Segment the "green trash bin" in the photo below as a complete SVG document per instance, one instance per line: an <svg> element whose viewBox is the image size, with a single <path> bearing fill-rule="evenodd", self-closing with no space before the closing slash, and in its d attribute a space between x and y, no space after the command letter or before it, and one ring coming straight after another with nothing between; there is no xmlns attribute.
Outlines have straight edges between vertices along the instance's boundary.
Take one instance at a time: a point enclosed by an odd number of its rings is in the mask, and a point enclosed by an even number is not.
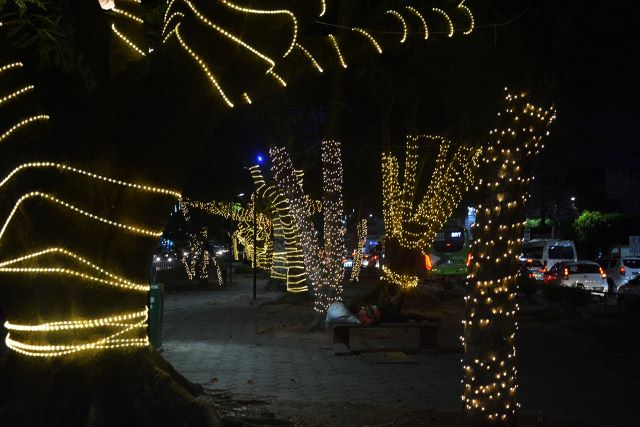
<svg viewBox="0 0 640 427"><path fill-rule="evenodd" d="M150 285L148 301L149 312L148 327L148 336L152 347L159 351L162 349L162 333L163 311L163 299L164 285L159 283L154 283Z"/></svg>

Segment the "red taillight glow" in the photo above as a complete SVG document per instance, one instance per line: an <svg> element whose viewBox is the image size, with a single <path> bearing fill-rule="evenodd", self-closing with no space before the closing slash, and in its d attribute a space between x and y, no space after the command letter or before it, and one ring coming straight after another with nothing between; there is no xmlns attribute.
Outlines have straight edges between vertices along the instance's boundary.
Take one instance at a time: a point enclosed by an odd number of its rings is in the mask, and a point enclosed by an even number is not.
<svg viewBox="0 0 640 427"><path fill-rule="evenodd" d="M432 269L432 264L431 259L429 254L425 255L425 266L428 271L431 271Z"/></svg>
<svg viewBox="0 0 640 427"><path fill-rule="evenodd" d="M543 268L539 269L539 272L544 273L546 272L546 267L541 267Z"/></svg>
<svg viewBox="0 0 640 427"><path fill-rule="evenodd" d="M624 267L620 267L619 270L619 274L622 276L626 275L625 274L625 269Z"/></svg>
<svg viewBox="0 0 640 427"><path fill-rule="evenodd" d="M469 267L471 263L472 257L473 259L471 252L469 252L467 257L466 266Z"/></svg>

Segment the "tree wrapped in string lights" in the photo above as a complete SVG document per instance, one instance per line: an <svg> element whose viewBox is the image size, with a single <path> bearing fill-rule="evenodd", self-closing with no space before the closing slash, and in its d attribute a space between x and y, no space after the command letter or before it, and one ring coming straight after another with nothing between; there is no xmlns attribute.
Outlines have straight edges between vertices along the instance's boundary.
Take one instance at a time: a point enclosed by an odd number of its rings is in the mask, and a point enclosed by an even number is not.
<svg viewBox="0 0 640 427"><path fill-rule="evenodd" d="M489 134L489 143L481 167L481 178L475 188L482 195L483 203L477 206L477 216L473 231L472 267L468 277L468 293L466 297L466 316L463 341L465 353L463 361L464 372L462 401L464 406L466 426L515 425L518 403L516 398L517 382L515 339L517 327L516 278L517 262L521 249L525 218L524 206L527 196L526 190L530 179L527 174L532 158L543 148L542 139L549 133L548 128L555 118L554 108L544 110L531 104L526 94L513 94L505 93L504 110L499 112L497 125Z"/></svg>
<svg viewBox="0 0 640 427"><path fill-rule="evenodd" d="M288 154L284 148L271 148L272 166L274 178L289 201L291 209L300 238L307 277L315 299L315 309L321 312L325 311L331 303L341 299L344 270L342 261L345 254L343 216L342 183L343 175L340 145L337 141L322 141L323 188L324 193L322 202L323 224L323 244L321 244L317 231L311 219L312 208L310 199L305 195L302 183L295 170Z"/></svg>
<svg viewBox="0 0 640 427"><path fill-rule="evenodd" d="M237 223L237 227L231 237L238 243L244 247L245 258L253 262L253 251L257 250L256 256L257 267L270 271L273 260L273 243L272 239L273 227L273 223L271 217L267 214L260 212L256 212L257 231L258 231L256 240L257 248L254 248L253 227L253 210L255 207L255 193L249 203L245 206L239 206L237 203L218 201L203 202L184 198L181 202L181 208L186 217L189 208L193 208L198 209L210 215L231 219Z"/></svg>
<svg viewBox="0 0 640 427"><path fill-rule="evenodd" d="M435 237L460 202L463 195L473 183L474 173L480 150L461 145L452 149L452 143L440 136L420 135L407 137L404 171L404 179L400 183L400 170L398 157L388 152L382 154L383 200L383 209L385 229L385 264L382 268L384 281L405 288L417 287L419 277L415 275L416 268ZM418 153L420 141L439 143L439 149L429 186L420 201L418 191Z"/></svg>
<svg viewBox="0 0 640 427"><path fill-rule="evenodd" d="M353 259L352 269L350 278L351 282L358 282L362 264L363 256L363 251L366 244L367 232L367 219L362 219L357 225L356 234L357 238L357 242L355 252Z"/></svg>
<svg viewBox="0 0 640 427"><path fill-rule="evenodd" d="M303 256L300 240L294 218L291 212L291 206L289 201L285 196L281 188L274 184L268 184L259 166L255 165L249 168L258 195L265 201L270 212L273 223L273 244L274 248L271 278L284 281L289 292L303 292L308 290L304 265ZM309 207L321 209L321 203L309 203Z"/></svg>
<svg viewBox="0 0 640 427"><path fill-rule="evenodd" d="M67 2L59 17L52 13L50 21L71 22L71 30L60 38L73 41L77 63L84 62L69 78L83 81L59 91L49 90L47 103L84 115L71 120L63 113L51 130L42 125L50 119L38 106L33 88L20 72L25 65L13 56L24 40L11 31L0 42L0 80L7 91L0 102L0 142L2 175L0 208L4 220L0 234L0 261L3 287L0 303L8 319L10 356L2 375L3 392L31 396L43 405L41 413L54 413L47 398L64 385L63 376L47 377L61 365L82 383L68 400L74 402L73 410L60 410L64 414L101 414L106 425L132 424L149 425L171 424L216 425L205 408L186 397L187 382L155 353L148 352L147 323L148 262L165 225L167 214L179 198L196 159L190 154L210 140L211 132L229 108L249 103L283 87L305 73L344 68L384 52L398 51L408 39L432 39L426 25L450 28L443 38L470 33L475 23L468 7L450 5L438 11L425 1L411 1L394 13L368 13L367 1L350 8L345 1L290 2L290 11L281 0L265 0L259 9L240 5L234 1L173 0L155 3L164 10L162 38L144 21L158 9L142 7L139 0L101 1L107 11L103 17L97 1ZM29 7L40 2L14 2L26 7L19 16L29 18ZM339 19L350 31L337 31L332 22ZM27 38L59 36L39 31ZM158 168L168 157L172 160L172 168ZM38 390L28 389L28 384L43 384ZM86 87L87 93L78 99L79 88ZM119 383L119 393L113 393L112 383ZM152 399L147 384L155 383ZM136 412L121 404L130 401ZM89 424L88 415L76 422ZM23 381L46 377L48 381ZM69 87L75 96L66 97Z"/></svg>

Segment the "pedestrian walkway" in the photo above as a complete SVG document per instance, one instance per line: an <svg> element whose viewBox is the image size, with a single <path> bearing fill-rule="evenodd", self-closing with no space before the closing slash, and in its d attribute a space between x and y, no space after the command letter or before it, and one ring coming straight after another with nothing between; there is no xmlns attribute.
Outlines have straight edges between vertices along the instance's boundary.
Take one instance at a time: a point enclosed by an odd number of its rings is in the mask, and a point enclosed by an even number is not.
<svg viewBox="0 0 640 427"><path fill-rule="evenodd" d="M378 363L370 358L356 355L336 357L331 348L329 334L322 332L295 333L277 329L264 332L264 323L270 307L263 305L280 297L283 293L262 291L264 281L258 282L258 300L252 301L252 275L234 275L234 286L205 291L192 291L168 294L165 299L163 355L180 372L190 380L212 389L222 389L267 400L299 401L301 405L310 401L364 403L386 407L459 412L460 403L462 350L411 355L398 361L407 363ZM637 370L624 353L610 354L604 345L589 331L582 331L566 321L521 321L517 347L519 390L523 413L581 420L587 425L623 426L632 424L640 415L640 410L635 403L637 392ZM448 319L443 323L439 344L455 349L457 340L462 331L459 319Z"/></svg>
<svg viewBox="0 0 640 427"><path fill-rule="evenodd" d="M374 363L357 356L335 356L331 348L329 334L321 332L305 333L278 332L271 334L259 334L261 326L257 324L259 305L283 295L279 293L261 292L263 283L258 284L258 302L252 301L251 276L235 275L236 285L215 291L195 292L168 295L165 301L163 356L191 381L213 388L228 389L234 392L278 399L306 401L311 400L360 402L416 408L435 408L453 411L460 410L459 400L460 354L412 355L401 363Z"/></svg>

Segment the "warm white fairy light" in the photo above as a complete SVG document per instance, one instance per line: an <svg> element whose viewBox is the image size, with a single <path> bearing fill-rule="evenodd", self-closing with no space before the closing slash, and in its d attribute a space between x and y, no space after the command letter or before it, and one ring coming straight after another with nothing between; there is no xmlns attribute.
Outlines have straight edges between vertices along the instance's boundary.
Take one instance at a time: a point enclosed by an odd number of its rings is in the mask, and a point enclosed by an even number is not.
<svg viewBox="0 0 640 427"><path fill-rule="evenodd" d="M148 346L149 342L146 336L147 307L135 312L107 315L103 317L49 321L40 320L35 324L24 324L9 320L4 324L9 332L5 340L8 347L19 354L37 357L55 357L90 350ZM133 292L145 294L150 290L149 283L132 281L111 270L106 269L75 252L66 248L54 246L33 251L14 258L0 260L0 275L21 275L37 281L41 286L51 282L50 277L60 276L65 283L82 285L91 288L108 289L112 292ZM29 170L36 172L48 169L61 173L77 175L81 179L88 179L92 184L101 183L120 186L127 190L155 194L178 199L181 193L162 188L123 181L55 162L40 161L20 164L7 174L0 182L0 191L22 172ZM20 197L10 211L0 231L0 246L6 246L5 237L13 219L23 203L31 199L39 199L62 208L73 215L77 214L108 225L118 230L147 238L157 239L162 232L111 220L80 208L51 194L32 190ZM48 115L35 115L18 122L0 136L0 142L11 137L17 129L32 123L49 119ZM12 93L2 98L2 103L32 90L34 86L30 85L22 88L14 88ZM0 72L22 67L22 63L11 63L0 68ZM23 215L40 212L41 208L34 211L25 209ZM96 338L97 333L101 334L102 338Z"/></svg>
<svg viewBox="0 0 640 427"><path fill-rule="evenodd" d="M115 8L115 7L110 10L113 12L119 14L135 22L142 24L144 23L144 20L138 17L133 14L121 9Z"/></svg>
<svg viewBox="0 0 640 427"><path fill-rule="evenodd" d="M365 36L372 44L379 54L380 54L384 53L380 45L370 33L365 30L361 28L352 28L352 31L356 32Z"/></svg>
<svg viewBox="0 0 640 427"><path fill-rule="evenodd" d="M353 259L352 270L350 278L351 282L355 282L359 281L359 275L361 270L363 255L364 248L366 244L367 232L367 219L363 219L357 224L356 237L357 235L357 240L355 252Z"/></svg>
<svg viewBox="0 0 640 427"><path fill-rule="evenodd" d="M318 16L321 17L326 13L327 6L326 4L326 0L320 0L321 2L321 10Z"/></svg>
<svg viewBox="0 0 640 427"><path fill-rule="evenodd" d="M485 197L487 205L478 205L472 250L473 260L467 283L469 291L466 297L466 320L463 320L464 335L461 339L465 349L463 364L464 371L462 400L467 418L475 424L509 424L515 415L519 404L516 399L517 383L515 336L517 328L516 278L517 260L521 249L524 224L524 205L529 178L522 178L523 165L530 162L542 146L542 137L548 134L548 127L556 117L553 109L543 111L526 101L526 94L511 95L507 94L505 98L506 109L498 114L499 126L489 132L490 138L484 157L485 176L495 176L486 182L479 181L477 187Z"/></svg>
<svg viewBox="0 0 640 427"><path fill-rule="evenodd" d="M254 250L256 251L257 265L258 268L269 270L273 259L273 244L271 240L272 230L272 221L270 217L259 211L256 216L257 234L256 239L258 247L254 249L253 240L253 212L254 206L253 202L246 206L237 209L234 203L217 201L204 202L195 200L183 199L181 202L181 208L188 219L188 209L192 208L200 210L210 215L219 216L230 219L237 222L236 230L231 237L244 247L246 258L253 261L252 255Z"/></svg>
<svg viewBox="0 0 640 427"><path fill-rule="evenodd" d="M267 185L265 179L259 166L255 165L249 168L256 190L256 194L267 202L273 223L273 238L275 247L275 241L281 239L284 247L284 251L274 249L271 270L271 277L285 281L288 292L298 292L307 291L304 263L300 240L294 219L291 213L289 201L284 195L282 189L275 185Z"/></svg>
<svg viewBox="0 0 640 427"><path fill-rule="evenodd" d="M207 240L207 229L203 228L198 233L189 233L188 241L189 247L188 251L183 254L181 261L184 265L187 276L190 281L197 280L203 280L208 278L208 273L209 253L206 248Z"/></svg>
<svg viewBox="0 0 640 427"><path fill-rule="evenodd" d="M1 68L0 66L0 73L1 73L7 70L15 68L21 68L25 65L21 62L14 62L2 66Z"/></svg>
<svg viewBox="0 0 640 427"><path fill-rule="evenodd" d="M286 87L287 85L284 79L276 73L271 69L267 71L267 74L272 76L279 82L282 87Z"/></svg>
<svg viewBox="0 0 640 427"><path fill-rule="evenodd" d="M1 98L0 99L0 105L7 101L8 101L15 98L24 93L26 93L33 90L36 87L33 85L28 85L9 94Z"/></svg>
<svg viewBox="0 0 640 427"><path fill-rule="evenodd" d="M382 278L386 281L397 285L401 288L415 288L418 284L419 277L412 275L408 275L396 273L390 270L388 266L382 265Z"/></svg>
<svg viewBox="0 0 640 427"><path fill-rule="evenodd" d="M273 174L276 181L290 202L291 212L294 218L299 234L307 277L315 298L315 310L324 312L332 302L341 299L344 270L342 260L344 256L344 228L342 224L343 213L342 190L342 167L339 142L325 140L322 145L323 179L324 196L323 201L324 231L324 246L320 245L318 233L311 220L308 197L305 196L301 181L297 175L290 158L284 148L272 148L271 153Z"/></svg>
<svg viewBox="0 0 640 427"><path fill-rule="evenodd" d="M192 11L199 21L236 43L268 63L272 69L275 65L274 60L242 40L221 27L210 20L196 8L190 0L182 0Z"/></svg>
<svg viewBox="0 0 640 427"><path fill-rule="evenodd" d="M0 143L6 139L17 130L31 123L38 121L44 121L49 120L49 115L34 115L20 121L15 124L3 133L0 136Z"/></svg>
<svg viewBox="0 0 640 427"><path fill-rule="evenodd" d="M82 215L86 216L94 220L138 234L153 237L159 237L162 235L162 231L151 230L114 221L91 213L86 211L46 193L35 191L24 194L18 199L0 231L0 240L1 240L11 220L22 203L26 200L33 198L41 198L45 200L62 206Z"/></svg>
<svg viewBox="0 0 640 427"><path fill-rule="evenodd" d="M22 325L6 321L5 326L10 331L5 338L6 347L24 355L38 357L56 357L89 350L100 349L130 347L145 347L149 345L148 337L140 338L123 338L121 337L146 328L148 316L148 309L138 312L128 313L102 318L73 321L60 321L34 325ZM57 334L72 331L92 330L93 329L111 329L116 331L98 340L82 342L82 344L62 345L36 344L27 344L12 338L12 333L22 335L29 331L31 336L46 333L45 341L50 334Z"/></svg>
<svg viewBox="0 0 640 427"><path fill-rule="evenodd" d="M310 61L315 69L319 71L321 73L323 73L323 69L318 62L308 50L301 45L296 43L296 47L303 52L303 53Z"/></svg>
<svg viewBox="0 0 640 427"><path fill-rule="evenodd" d="M149 285L145 283L135 283L131 281L104 269L75 253L60 247L52 247L13 259L0 262L0 271L5 272L38 272L54 274L59 274L86 278L102 284L137 291L147 292L149 289ZM61 255L82 266L86 267L110 278L110 281L78 272L74 270L58 267L9 267L27 261L36 260L51 254Z"/></svg>
<svg viewBox="0 0 640 427"><path fill-rule="evenodd" d="M248 94L245 91L243 94L243 97L247 103L248 104L252 104L252 101Z"/></svg>
<svg viewBox="0 0 640 427"><path fill-rule="evenodd" d="M427 40L429 36L429 32L427 23L424 17L418 10L411 6L404 7L408 10L418 18L421 22L423 26L425 35L423 39Z"/></svg>
<svg viewBox="0 0 640 427"><path fill-rule="evenodd" d="M465 0L462 0L460 4L456 8L461 9L468 15L470 21L468 30L464 31L463 34L466 35L470 34L474 29L475 27L475 20L473 15L470 9L464 4Z"/></svg>
<svg viewBox="0 0 640 427"><path fill-rule="evenodd" d="M220 95L228 106L233 108L234 105L229 99L221 87L217 80L210 71L208 65L188 46L180 34L179 27L180 29L180 24L178 24L175 29L175 33L180 44L189 54L203 70L213 85L217 90Z"/></svg>
<svg viewBox="0 0 640 427"><path fill-rule="evenodd" d="M280 9L268 10L256 9L239 6L227 0L220 0L223 4L235 10L252 14L272 15L283 14L287 15L291 19L293 26L293 32L291 44L282 57L285 57L291 52L295 45L297 40L298 27L298 23L296 17L290 10Z"/></svg>
<svg viewBox="0 0 640 427"><path fill-rule="evenodd" d="M338 57L340 63L343 68L347 68L347 65L345 61L337 41L334 35L329 33L328 37L331 42L332 45L335 50Z"/></svg>
<svg viewBox="0 0 640 427"><path fill-rule="evenodd" d="M407 39L408 32L408 28L406 22L404 18L398 11L394 10L389 10L385 12L385 14L389 14L397 18L400 22L402 26L402 36L400 42L400 43L404 43Z"/></svg>
<svg viewBox="0 0 640 427"><path fill-rule="evenodd" d="M176 198L182 197L178 191L161 188L147 185L137 184L115 179L84 170L69 166L64 164L52 162L28 162L20 165L12 170L0 183L0 189L17 174L25 170L30 169L50 168L58 170L62 172L69 172L89 177L90 178L146 192L155 193L172 196Z"/></svg>
<svg viewBox="0 0 640 427"><path fill-rule="evenodd" d="M449 29L448 37L452 37L454 34L454 26L452 21L447 13L443 10L439 8L432 8L433 11L440 15L444 17L448 25Z"/></svg>
<svg viewBox="0 0 640 427"><path fill-rule="evenodd" d="M398 159L390 153L383 153L382 169L383 173L383 206L385 226L390 237L397 239L401 246L426 251L435 235L442 227L460 201L464 192L468 189L472 182L474 169L479 151L463 146L458 147L452 156L449 156L450 142L439 136L419 135L420 136L408 136L404 178L402 185L400 184ZM439 142L439 152L429 186L423 199L414 207L413 202L416 191L417 162L418 141L422 140Z"/></svg>
<svg viewBox="0 0 640 427"><path fill-rule="evenodd" d="M165 19L161 35L162 34L164 35L169 25L173 20L173 19L177 17L184 18L184 14L181 12L174 12L167 18L169 19Z"/></svg>
<svg viewBox="0 0 640 427"><path fill-rule="evenodd" d="M390 153L383 153L382 159L383 193L383 209L385 228L388 238L394 240L401 248L419 251L425 254L435 237L461 200L463 194L472 184L479 151L460 145L450 157L449 152L450 142L441 137L429 135L408 136L404 170L404 179L400 182L398 158ZM414 201L417 191L418 144L420 140L439 143L439 152L428 188L421 201L414 207ZM405 275L393 270L392 263L383 270L385 279L402 287L409 287L417 285L416 276Z"/></svg>
<svg viewBox="0 0 640 427"><path fill-rule="evenodd" d="M112 23L111 28L115 35L121 40L128 46L136 52L142 56L146 56L146 54L142 49L137 46L128 38L116 28L115 23Z"/></svg>

